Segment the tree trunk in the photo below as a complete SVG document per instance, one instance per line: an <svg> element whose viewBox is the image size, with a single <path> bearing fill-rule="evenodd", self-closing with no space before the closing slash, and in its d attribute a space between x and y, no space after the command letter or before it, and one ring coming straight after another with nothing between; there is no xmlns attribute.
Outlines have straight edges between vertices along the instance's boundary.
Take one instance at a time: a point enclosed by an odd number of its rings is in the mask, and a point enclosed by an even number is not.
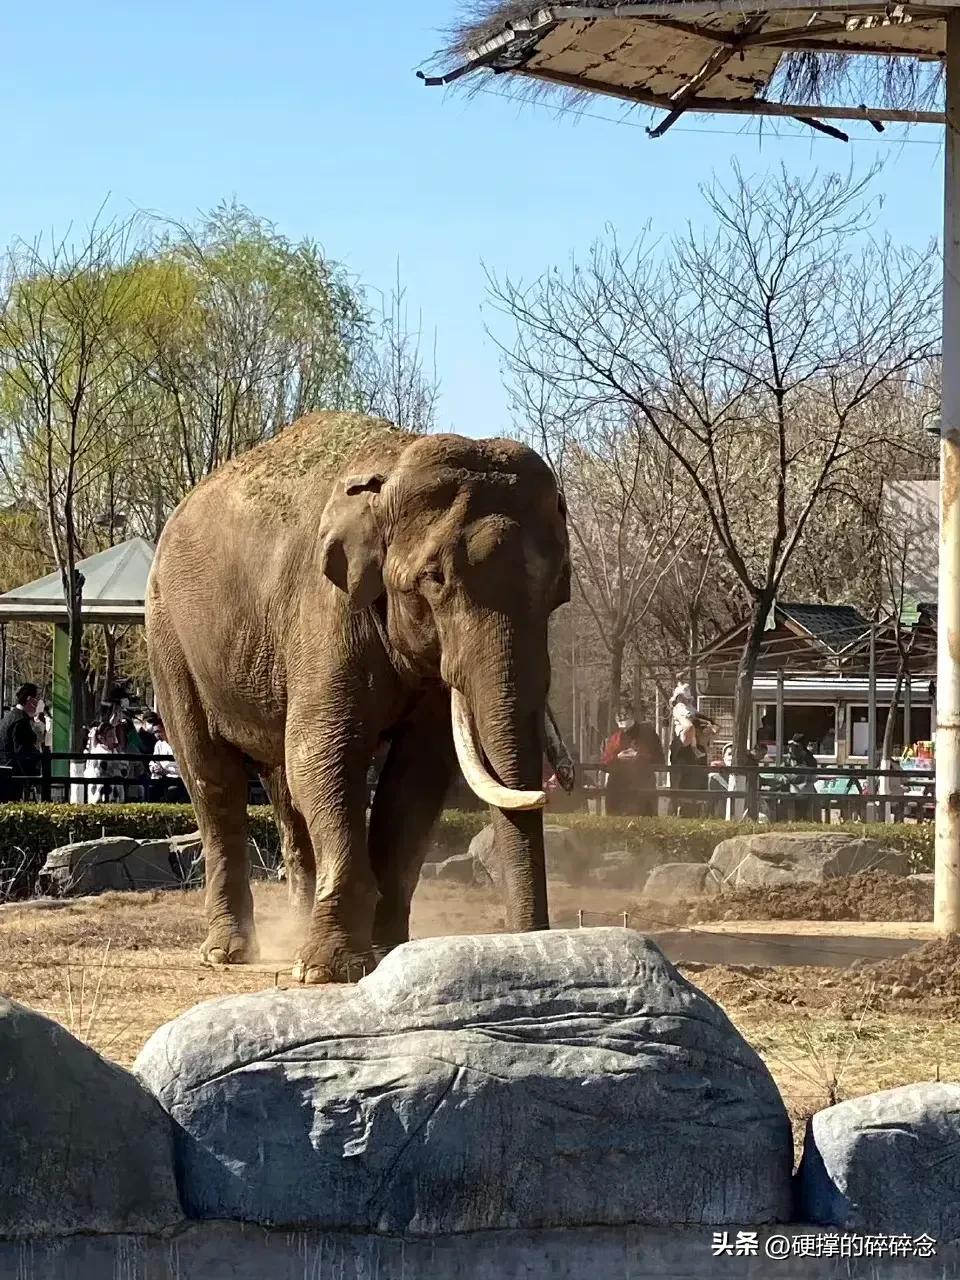
<svg viewBox="0 0 960 1280"><path fill-rule="evenodd" d="M117 634L114 628L106 624L102 627L105 647L105 666L102 690L101 702L106 702L110 700L110 695L115 682L116 666L116 655L118 644Z"/></svg>
<svg viewBox="0 0 960 1280"><path fill-rule="evenodd" d="M688 672L688 681L695 696L697 692L698 676L698 666L696 657L699 645L699 607L695 605L691 610L688 632L688 655L689 659Z"/></svg>
<svg viewBox="0 0 960 1280"><path fill-rule="evenodd" d="M753 681L762 644L766 621L772 602L772 595L762 594L755 599L751 610L747 632L737 669L734 709L734 763L741 764L745 763L753 706Z"/></svg>
<svg viewBox="0 0 960 1280"><path fill-rule="evenodd" d="M625 644L623 637L616 636L611 642L608 691L609 701L609 718L610 722L607 727L608 731L612 731L617 713L621 700L623 669L623 663Z"/></svg>
<svg viewBox="0 0 960 1280"><path fill-rule="evenodd" d="M891 757L895 728L896 716L899 705L906 666L906 657L901 653L898 663L894 689L887 717L880 756L881 767L886 768Z"/></svg>
<svg viewBox="0 0 960 1280"><path fill-rule="evenodd" d="M82 658L83 627L82 622L82 598L83 576L75 568L71 570L71 581L67 596L69 601L68 612L71 722L71 749L77 751L83 748L82 738L84 705L84 676Z"/></svg>

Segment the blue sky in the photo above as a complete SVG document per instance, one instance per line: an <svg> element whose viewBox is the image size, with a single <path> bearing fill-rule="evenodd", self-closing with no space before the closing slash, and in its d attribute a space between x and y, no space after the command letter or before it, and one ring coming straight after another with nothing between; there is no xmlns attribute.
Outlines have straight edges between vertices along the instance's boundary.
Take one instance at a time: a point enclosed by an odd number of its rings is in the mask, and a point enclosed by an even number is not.
<svg viewBox="0 0 960 1280"><path fill-rule="evenodd" d="M622 123L616 104L597 100L588 119L504 101L506 78L474 98L424 87L413 72L441 42L438 34L456 13L457 0L373 0L346 6L331 0L209 0L152 5L104 0L85 6L50 0L41 8L9 5L0 25L6 52L0 107L7 123L0 242L89 221L108 196L116 212L142 207L182 219L233 196L295 237L308 233L368 284L389 289L398 259L411 306L437 340L442 425L476 434L495 434L510 426L495 348L485 333L483 263L525 278L585 247L609 223L628 238L649 222L659 236L701 217L697 185L736 157L748 173L785 163L794 173L886 162L876 188L885 195L882 227L917 244L940 232L942 154L938 129L924 128L845 146L788 124L785 137L746 135L732 118L692 117L656 143L645 137L641 113ZM858 138L870 131L852 124Z"/></svg>

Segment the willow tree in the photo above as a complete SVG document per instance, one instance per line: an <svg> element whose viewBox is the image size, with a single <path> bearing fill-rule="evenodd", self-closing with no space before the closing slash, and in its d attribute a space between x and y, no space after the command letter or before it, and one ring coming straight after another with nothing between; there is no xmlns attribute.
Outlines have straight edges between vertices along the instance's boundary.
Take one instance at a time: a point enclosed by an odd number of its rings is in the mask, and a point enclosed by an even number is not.
<svg viewBox="0 0 960 1280"><path fill-rule="evenodd" d="M0 300L0 430L7 487L42 514L50 553L61 579L68 620L71 713L75 748L82 723L84 702L82 651L82 581L76 566L84 554L81 509L105 467L116 464L122 452L117 425L130 415L130 400L145 375L146 357L125 339L132 313L145 307L135 268L144 250L138 222L130 221L93 226L81 239L15 244L6 256Z"/></svg>
<svg viewBox="0 0 960 1280"><path fill-rule="evenodd" d="M548 385L569 419L617 405L635 428L640 450L665 449L685 474L747 611L749 623L736 677L735 746L742 759L748 741L753 679L766 622L789 567L832 480L852 456L867 459L882 450L890 429L870 407L892 384L909 384L927 369L938 348L940 263L935 245L919 251L871 236L875 211L868 192L870 179L828 175L800 182L781 172L751 184L736 170L729 188L715 180L703 193L714 231L709 237L690 229L661 250L645 241L625 250L614 237L595 243L585 264L549 272L529 286L493 280L493 301L515 321L516 339L507 356L511 375Z"/></svg>

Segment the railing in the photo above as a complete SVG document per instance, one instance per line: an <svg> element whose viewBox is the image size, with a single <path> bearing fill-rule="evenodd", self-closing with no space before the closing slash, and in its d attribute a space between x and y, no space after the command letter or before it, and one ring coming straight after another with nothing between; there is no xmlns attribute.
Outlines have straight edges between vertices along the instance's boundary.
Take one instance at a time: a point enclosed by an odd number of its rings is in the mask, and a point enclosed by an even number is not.
<svg viewBox="0 0 960 1280"><path fill-rule="evenodd" d="M932 817L935 773L934 769L886 770L827 764L812 768L755 764L740 768L707 770L713 784L705 788L682 788L665 785L631 791L633 801L645 801L652 812L667 815L677 812L732 818L745 817L793 820L800 818L829 822L834 812L844 819L878 817L882 820ZM0 766L0 800L17 798L66 803L78 789L85 802L92 786L107 786L124 801L152 798L154 803L174 802L168 793L178 785L175 779L151 779L149 771L150 756L135 754L94 755L84 752L42 753L39 774L18 775ZM552 809L604 811L605 789L599 779L609 768L596 762L577 766L577 785L572 795L551 792ZM70 765L105 760L126 767L126 773L116 777L70 776ZM853 792L820 791L800 792L790 787L828 779L847 781ZM268 798L257 776L250 776L248 800L251 804L267 803ZM453 807L473 797L459 777L452 786L449 802ZM899 794L880 793L879 782L890 779L916 790ZM669 775L669 768L654 771L662 777ZM370 797L375 793L375 782L370 785ZM64 764L63 774L56 765Z"/></svg>
<svg viewBox="0 0 960 1280"><path fill-rule="evenodd" d="M85 804L91 787L107 787L123 802L154 798L155 803L190 802L180 797L173 800L169 794L183 787L177 778L152 778L149 769L150 761L170 763L171 757L154 757L136 753L117 753L106 756L84 752L44 752L39 760L40 772L33 774L15 774L12 769L0 766L0 801L14 799L61 803L70 801L75 790L79 790ZM85 767L91 761L119 766L125 771L117 776L76 776L71 771L71 765L81 764ZM267 803L267 797L258 778L251 776L248 786L248 802L252 804ZM65 766L62 771L57 768L58 763Z"/></svg>
<svg viewBox="0 0 960 1280"><path fill-rule="evenodd" d="M794 820L801 818L830 823L834 812L846 820L853 818L903 821L906 816L922 820L933 817L936 769L875 769L846 765L819 765L814 768L763 764L731 768L700 769L713 781L707 788L681 788L665 785L630 792L635 799L650 801L653 812L670 814L682 807L686 812L724 817L764 817L774 820ZM577 766L578 785L574 795L560 802L559 807L601 809L606 792L598 778L610 768L595 762ZM834 779L849 784L847 792L793 789L805 784ZM900 793L892 793L880 784L893 780L905 789ZM654 771L662 777L671 774L668 766Z"/></svg>

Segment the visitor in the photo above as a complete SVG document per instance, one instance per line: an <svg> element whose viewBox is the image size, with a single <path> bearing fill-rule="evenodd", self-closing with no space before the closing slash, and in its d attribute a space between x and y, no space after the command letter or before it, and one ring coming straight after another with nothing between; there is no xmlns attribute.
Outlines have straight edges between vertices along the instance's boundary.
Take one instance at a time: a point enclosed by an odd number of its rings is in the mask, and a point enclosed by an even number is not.
<svg viewBox="0 0 960 1280"><path fill-rule="evenodd" d="M617 728L604 745L601 762L606 771L605 812L612 816L656 816L658 801L656 793L656 770L664 767L665 762L661 743L654 727L646 720L637 721L629 707L621 704L616 721Z"/></svg>
<svg viewBox="0 0 960 1280"><path fill-rule="evenodd" d="M159 717L155 712L147 711L140 716L137 725L137 731L140 743L140 751L146 756L152 756L158 738L157 730L161 722Z"/></svg>
<svg viewBox="0 0 960 1280"><path fill-rule="evenodd" d="M106 719L94 727L91 733L83 777L90 781L86 787L86 804L119 803L123 797L123 787L112 780L121 777L121 763L115 759L118 744L115 726Z"/></svg>
<svg viewBox="0 0 960 1280"><path fill-rule="evenodd" d="M726 743L723 747L720 757L712 762L708 780L708 789L714 792L729 793L734 760L734 743ZM769 821L769 813L765 802L759 798L759 778L756 787L758 812L754 813L749 799L744 802L743 819L750 820ZM723 798L719 798L711 803L712 816L723 818L727 817L727 801ZM747 749L744 758L744 765L749 769L754 769L762 763L762 756ZM746 779L747 775L741 775L741 788Z"/></svg>
<svg viewBox="0 0 960 1280"><path fill-rule="evenodd" d="M189 798L181 778L179 767L176 762L172 746L167 739L163 722L159 721L156 727L156 741L149 765L151 779L150 792L150 800L154 803L189 803Z"/></svg>
<svg viewBox="0 0 960 1280"><path fill-rule="evenodd" d="M21 800L30 784L27 780L41 773L41 754L38 744L34 723L39 701L39 691L37 685L28 682L20 686L15 693L15 705L0 719L0 766L9 771L5 782L0 783L3 793L1 798L12 801Z"/></svg>
<svg viewBox="0 0 960 1280"><path fill-rule="evenodd" d="M810 820L812 816L812 797L817 794L816 782L812 775L790 775L790 793L803 798L794 801L795 817L799 820ZM791 767L798 769L817 769L818 763L803 734L798 732L788 742L788 762Z"/></svg>
<svg viewBox="0 0 960 1280"><path fill-rule="evenodd" d="M673 728L670 750L671 788L680 791L708 791L708 753L711 740L716 728L712 721L698 712L690 684L681 681L676 687L670 701ZM702 801L689 796L678 799L675 808L677 816L700 816Z"/></svg>

